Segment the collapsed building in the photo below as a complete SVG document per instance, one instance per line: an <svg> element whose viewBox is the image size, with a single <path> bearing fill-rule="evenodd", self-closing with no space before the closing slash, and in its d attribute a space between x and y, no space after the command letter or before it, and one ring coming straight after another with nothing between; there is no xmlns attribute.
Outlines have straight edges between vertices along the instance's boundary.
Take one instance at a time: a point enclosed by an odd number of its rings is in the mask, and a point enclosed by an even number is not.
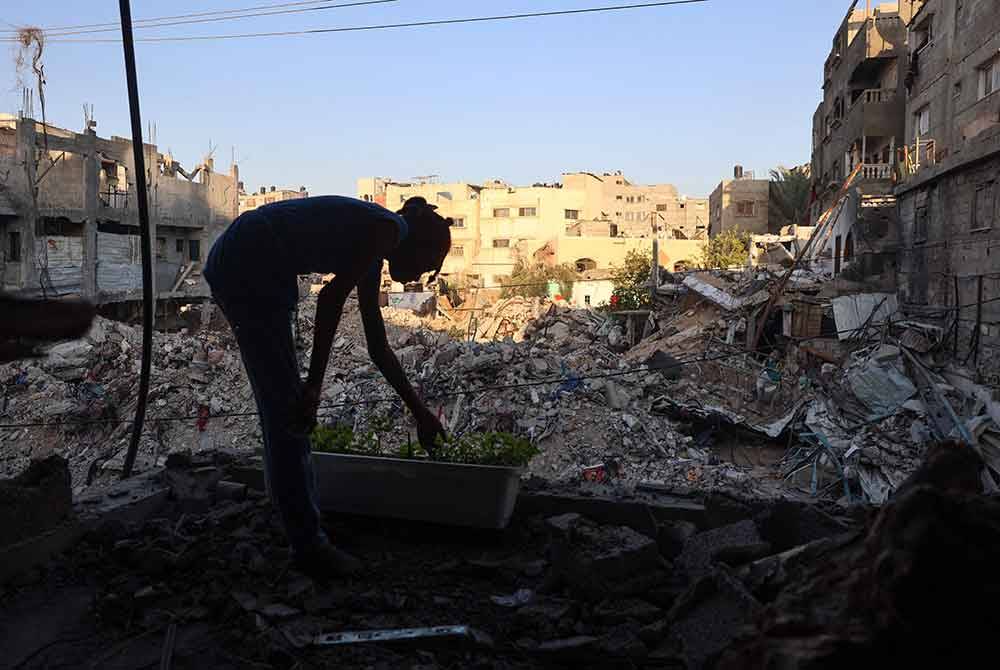
<svg viewBox="0 0 1000 670"><path fill-rule="evenodd" d="M81 296L100 304L104 313L127 317L135 312L141 300L141 257L132 141L119 137L99 138L92 120L81 134L42 123L25 116L0 115L0 229L4 249L0 259L0 287L6 291L32 297ZM181 305L202 302L210 295L201 273L202 262L217 237L236 216L238 207L238 167L233 165L229 174L216 173L211 156L189 172L168 153L160 153L154 144L145 145L151 236L154 254L154 289L161 312Z"/></svg>

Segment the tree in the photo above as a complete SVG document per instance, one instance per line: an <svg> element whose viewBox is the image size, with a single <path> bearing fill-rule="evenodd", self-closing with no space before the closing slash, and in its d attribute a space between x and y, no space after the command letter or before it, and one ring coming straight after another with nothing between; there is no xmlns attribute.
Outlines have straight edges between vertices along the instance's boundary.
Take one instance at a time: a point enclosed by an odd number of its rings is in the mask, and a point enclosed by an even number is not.
<svg viewBox="0 0 1000 670"><path fill-rule="evenodd" d="M502 290L502 297L520 296L525 297L543 297L548 295L548 282L558 282L560 286L560 295L567 296L571 295L573 283L577 278L577 273L572 265L566 264L551 266L539 263L529 264L519 258L516 263L511 275L503 284L510 286Z"/></svg>
<svg viewBox="0 0 1000 670"><path fill-rule="evenodd" d="M705 268L726 268L734 266L745 266L748 262L749 247L751 240L751 235L746 232L730 229L708 240L702 251L702 263Z"/></svg>
<svg viewBox="0 0 1000 670"><path fill-rule="evenodd" d="M613 290L611 306L615 309L628 310L642 309L650 305L650 288L649 283L651 271L652 257L651 252L641 252L633 250L628 252L621 267L614 267L612 274Z"/></svg>
<svg viewBox="0 0 1000 670"><path fill-rule="evenodd" d="M771 200L772 210L776 220L782 227L790 225L806 225L811 196L811 174L809 166L803 166L790 169L780 166L776 169L770 171L771 181Z"/></svg>

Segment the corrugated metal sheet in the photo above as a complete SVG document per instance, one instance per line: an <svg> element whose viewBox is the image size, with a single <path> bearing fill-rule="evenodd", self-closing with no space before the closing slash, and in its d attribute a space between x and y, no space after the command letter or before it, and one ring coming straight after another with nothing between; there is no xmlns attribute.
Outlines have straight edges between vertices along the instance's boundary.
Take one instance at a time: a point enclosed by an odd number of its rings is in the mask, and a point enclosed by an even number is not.
<svg viewBox="0 0 1000 670"><path fill-rule="evenodd" d="M48 274L48 281L45 288L51 288L60 294L77 293L81 290L82 278L83 239L79 237L48 236L42 239L36 239L36 257L47 266Z"/></svg>
<svg viewBox="0 0 1000 670"><path fill-rule="evenodd" d="M868 293L836 297L832 301L834 314L839 340L851 339L858 332L871 317L871 325L880 325L891 319L898 311L898 301L895 293Z"/></svg>
<svg viewBox="0 0 1000 670"><path fill-rule="evenodd" d="M98 232L98 253L97 282L99 291L111 293L122 292L134 289L140 289L142 285L140 238L136 236Z"/></svg>

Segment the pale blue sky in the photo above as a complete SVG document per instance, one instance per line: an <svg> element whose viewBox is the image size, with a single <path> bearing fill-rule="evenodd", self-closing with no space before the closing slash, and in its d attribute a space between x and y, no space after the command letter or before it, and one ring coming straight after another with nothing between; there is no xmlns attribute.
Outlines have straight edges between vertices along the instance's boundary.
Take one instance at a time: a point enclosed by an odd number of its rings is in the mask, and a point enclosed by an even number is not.
<svg viewBox="0 0 1000 670"><path fill-rule="evenodd" d="M378 175L406 178L435 172L447 180L479 181L496 177L520 184L558 180L561 172L622 170L638 183L673 183L690 196L706 196L738 161L753 171L807 162L810 154L811 116L821 96L821 69L836 28L851 3L847 0L712 0L704 4L605 14L370 32L242 40L137 45L143 121L157 124L160 150L170 149L185 166L197 163L212 142L218 145L216 169L228 167L233 145L248 189L263 185L306 186L314 193L354 194L356 177ZM129 135L129 121L120 44L50 44L46 56L48 115L52 122L78 131L83 125L82 103L93 103L101 135ZM137 36L157 34L213 34L369 24L616 4L615 0L404 0L388 4L136 32ZM59 26L117 21L117 1L3 0L5 24ZM136 19L265 4L276 0L134 0L133 15ZM11 48L2 70L0 111L16 112L20 105Z"/></svg>

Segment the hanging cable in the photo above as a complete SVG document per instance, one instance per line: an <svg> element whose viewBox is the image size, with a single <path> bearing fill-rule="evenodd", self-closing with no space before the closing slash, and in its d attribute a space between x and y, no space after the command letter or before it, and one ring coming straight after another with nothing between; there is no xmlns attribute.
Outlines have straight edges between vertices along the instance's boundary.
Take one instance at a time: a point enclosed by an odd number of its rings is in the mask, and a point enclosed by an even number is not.
<svg viewBox="0 0 1000 670"><path fill-rule="evenodd" d="M670 0L666 1L594 7L568 10L558 10L477 17L431 20L360 26L321 28L302 30L196 36L152 37L140 38L134 41L147 43L162 42L180 42L225 40L270 37L279 37L388 30L395 29L492 22L589 14L617 12L682 5L703 4L710 0ZM52 38L49 43L122 43L117 39L82 39ZM12 37L5 41L15 41Z"/></svg>

